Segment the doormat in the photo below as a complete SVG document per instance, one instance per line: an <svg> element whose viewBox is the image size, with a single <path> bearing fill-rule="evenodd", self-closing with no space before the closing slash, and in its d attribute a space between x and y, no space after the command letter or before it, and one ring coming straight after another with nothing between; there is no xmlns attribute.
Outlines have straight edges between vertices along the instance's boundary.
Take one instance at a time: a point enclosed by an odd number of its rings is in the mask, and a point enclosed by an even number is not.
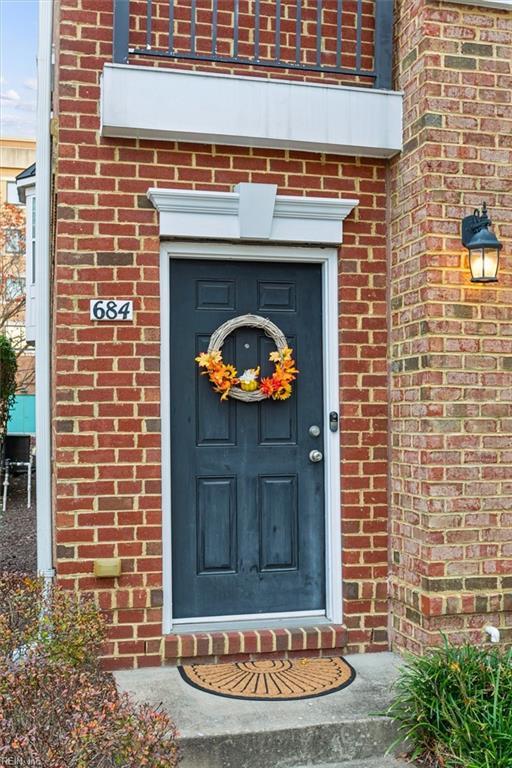
<svg viewBox="0 0 512 768"><path fill-rule="evenodd" d="M196 664L179 667L179 671L183 679L195 688L213 694L230 698L253 700L293 700L311 698L325 695L339 690L349 685L355 678L355 670L341 657L323 657L319 658L251 661L209 665L200 665Z"/></svg>

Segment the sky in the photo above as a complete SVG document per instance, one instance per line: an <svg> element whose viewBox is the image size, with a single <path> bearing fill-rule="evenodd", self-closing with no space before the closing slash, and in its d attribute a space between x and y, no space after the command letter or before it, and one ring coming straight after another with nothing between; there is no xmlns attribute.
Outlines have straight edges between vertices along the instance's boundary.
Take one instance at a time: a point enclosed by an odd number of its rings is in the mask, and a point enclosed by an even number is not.
<svg viewBox="0 0 512 768"><path fill-rule="evenodd" d="M36 100L36 68L38 5L37 0L0 0L0 137L5 138L35 138L36 132L35 118Z"/></svg>

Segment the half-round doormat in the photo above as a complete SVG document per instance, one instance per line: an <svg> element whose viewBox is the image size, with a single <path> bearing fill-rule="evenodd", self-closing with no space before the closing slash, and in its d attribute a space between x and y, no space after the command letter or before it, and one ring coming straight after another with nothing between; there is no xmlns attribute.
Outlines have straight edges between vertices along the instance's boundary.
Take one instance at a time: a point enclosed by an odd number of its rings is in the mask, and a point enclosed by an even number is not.
<svg viewBox="0 0 512 768"><path fill-rule="evenodd" d="M180 674L185 681L197 689L228 698L255 700L289 700L309 698L325 695L346 687L355 679L355 670L342 657L252 661L210 665L190 665L179 667Z"/></svg>

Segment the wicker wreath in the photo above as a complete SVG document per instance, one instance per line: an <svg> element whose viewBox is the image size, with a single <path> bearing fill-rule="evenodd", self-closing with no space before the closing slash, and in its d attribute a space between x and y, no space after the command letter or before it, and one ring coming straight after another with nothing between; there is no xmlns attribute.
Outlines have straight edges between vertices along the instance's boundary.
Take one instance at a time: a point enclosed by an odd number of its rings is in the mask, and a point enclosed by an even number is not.
<svg viewBox="0 0 512 768"><path fill-rule="evenodd" d="M217 392L221 393L223 399L229 397L248 403L261 401L272 397L276 399L286 399L291 392L291 381L295 379L296 370L294 361L291 356L292 350L288 348L286 337L278 327L269 319L253 314L245 314L226 321L213 332L210 339L207 351L195 359L201 367L207 368L203 373L209 376ZM242 327L252 327L262 329L268 337L274 341L278 352L270 357L276 362L276 369L287 383L286 388L286 394L273 394L260 388L256 388L252 391L247 391L238 386L240 379L236 378L237 373L233 366L223 364L221 350L226 338L235 330ZM215 368L221 366L224 376L223 382L225 390L215 378ZM272 377L262 381L272 382ZM228 382L231 376L233 383Z"/></svg>

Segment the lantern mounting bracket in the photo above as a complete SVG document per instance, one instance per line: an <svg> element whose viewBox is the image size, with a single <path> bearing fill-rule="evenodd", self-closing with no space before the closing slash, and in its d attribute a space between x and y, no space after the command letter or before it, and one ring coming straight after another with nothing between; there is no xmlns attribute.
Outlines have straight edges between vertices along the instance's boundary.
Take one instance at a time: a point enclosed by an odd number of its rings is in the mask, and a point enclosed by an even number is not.
<svg viewBox="0 0 512 768"><path fill-rule="evenodd" d="M487 207L485 201L482 205L482 212L477 208L475 208L473 214L467 216L462 219L462 243L467 248L475 233L479 232L484 228L488 228L492 223L487 213Z"/></svg>

